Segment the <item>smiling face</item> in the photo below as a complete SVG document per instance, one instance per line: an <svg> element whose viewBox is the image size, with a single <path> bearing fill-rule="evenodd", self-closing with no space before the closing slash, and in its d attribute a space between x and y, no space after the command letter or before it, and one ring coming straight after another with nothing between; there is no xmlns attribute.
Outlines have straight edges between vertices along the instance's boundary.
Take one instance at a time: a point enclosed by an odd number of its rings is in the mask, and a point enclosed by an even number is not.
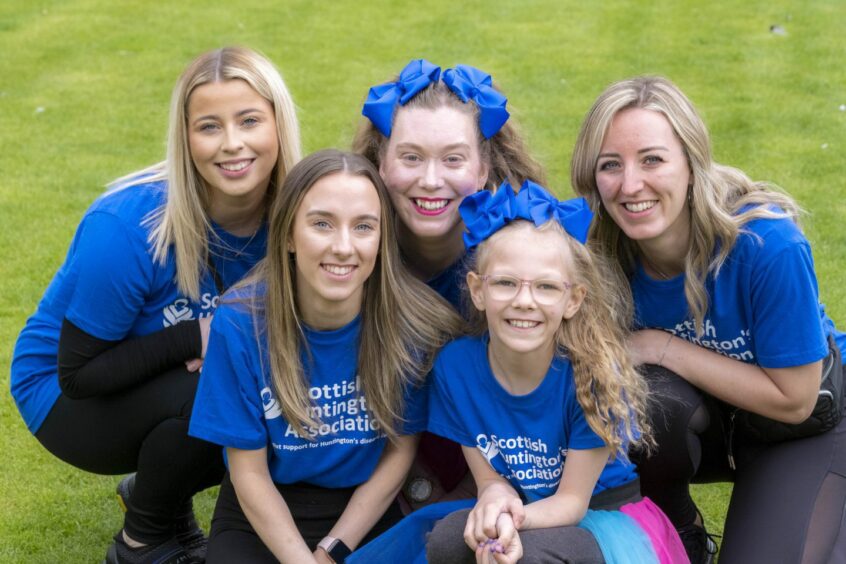
<svg viewBox="0 0 846 564"><path fill-rule="evenodd" d="M242 207L245 203L263 200L279 154L279 150L274 111L270 103L241 79L219 82L206 83L194 89L189 97L187 108L189 146L192 160L208 191L212 210L225 206Z"/></svg>
<svg viewBox="0 0 846 564"><path fill-rule="evenodd" d="M577 285L567 288L560 300L552 305L537 304L528 284L524 284L512 300L496 300L491 294L489 283L482 280L481 276L506 275L524 281L544 279L574 283L573 262L567 242L562 240L563 235L552 229L539 230L525 221L518 225L506 227L507 231L489 240L480 264L480 273L468 272L467 282L475 308L484 311L490 335L490 341L497 358L522 358L521 362L548 367L555 348L556 333L563 320L572 318L580 308L584 295L584 289Z"/></svg>
<svg viewBox="0 0 846 564"><path fill-rule="evenodd" d="M482 189L487 179L488 166L481 159L477 128L471 115L447 106L442 106L434 110L422 108L398 108L391 136L379 171L385 181L401 222L411 235L423 239L460 239L463 228L457 207L465 197Z"/></svg>
<svg viewBox="0 0 846 564"><path fill-rule="evenodd" d="M320 329L338 328L352 321L360 310L365 282L373 271L379 251L380 236L381 206L377 190L367 178L340 172L327 175L315 182L303 198L296 212L288 243L288 251L295 255L296 272L297 303L305 324Z"/></svg>
<svg viewBox="0 0 846 564"><path fill-rule="evenodd" d="M638 108L622 110L614 117L602 144L595 171L596 183L603 206L613 220L629 238L635 241L643 248L652 247L664 250L672 249L672 255L684 256L689 237L690 223L688 192L692 179L689 164L683 148L667 119L659 112Z"/></svg>

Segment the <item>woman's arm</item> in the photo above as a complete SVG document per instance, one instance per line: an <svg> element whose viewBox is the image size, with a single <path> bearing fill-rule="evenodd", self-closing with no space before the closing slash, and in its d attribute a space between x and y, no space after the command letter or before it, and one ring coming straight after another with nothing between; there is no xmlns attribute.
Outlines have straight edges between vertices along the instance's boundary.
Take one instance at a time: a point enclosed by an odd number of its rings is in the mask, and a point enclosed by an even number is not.
<svg viewBox="0 0 846 564"><path fill-rule="evenodd" d="M607 446L593 449L579 450L570 449L567 453L559 486L552 496L526 505L525 510L526 514L524 522L517 528L521 530L577 525L586 514L592 494L601 473L608 461L611 451Z"/></svg>
<svg viewBox="0 0 846 564"><path fill-rule="evenodd" d="M798 423L805 420L813 411L818 395L822 370L822 361L786 368L765 368L728 357L659 330L642 330L634 333L630 339L633 362L637 364L658 364L676 373L696 387L717 398L737 407L786 423Z"/></svg>
<svg viewBox="0 0 846 564"><path fill-rule="evenodd" d="M206 321L195 320L182 322L154 333L117 342L99 339L87 333L68 320L64 318L59 339L58 358L59 383L64 394L73 399L80 399L112 393L135 386L144 381L191 359L204 355L207 333L203 334L200 325Z"/></svg>
<svg viewBox="0 0 846 564"><path fill-rule="evenodd" d="M291 514L284 500L276 488L269 473L266 448L255 450L243 450L227 447L227 453L231 479L241 506L247 518L263 542L278 560L283 563L315 563L315 559L299 532Z"/></svg>
<svg viewBox="0 0 846 564"><path fill-rule="evenodd" d="M397 496L415 455L418 439L418 435L405 435L398 438L396 442L388 442L374 471L369 479L357 487L342 515L331 529L328 536L338 538L351 549L355 549L384 513ZM318 549L319 555L324 555L322 549Z"/></svg>

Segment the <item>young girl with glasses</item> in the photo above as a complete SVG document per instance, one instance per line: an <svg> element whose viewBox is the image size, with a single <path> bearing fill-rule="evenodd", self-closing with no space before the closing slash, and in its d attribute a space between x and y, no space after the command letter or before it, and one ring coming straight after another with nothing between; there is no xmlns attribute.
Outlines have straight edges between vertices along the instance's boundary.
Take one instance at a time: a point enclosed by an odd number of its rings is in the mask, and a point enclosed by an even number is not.
<svg viewBox="0 0 846 564"><path fill-rule="evenodd" d="M631 445L651 443L645 413L645 386L627 356L624 331L613 319L613 290L584 244L592 215L583 199L560 202L539 186L527 181L516 195L507 182L494 194L482 193L466 198L459 209L467 229L464 239L469 248L478 247L466 282L476 311L475 334L452 342L438 354L431 376L429 430L460 443L480 492L475 507L451 514L437 524L427 541L429 562L611 562L622 554L638 562L685 562L684 550L674 528L652 502L640 496L636 470L625 454Z"/></svg>
<svg viewBox="0 0 846 564"><path fill-rule="evenodd" d="M207 562L341 562L368 535L382 531L401 517L395 499L413 458L417 441L412 435L426 426L426 395L422 384L437 349L460 328L460 319L444 300L401 268L389 198L376 169L361 155L325 150L307 157L291 170L269 215L268 256L251 278L225 296L212 325L208 355L194 407L190 429L191 435L225 446L229 473L223 482L213 518Z"/></svg>

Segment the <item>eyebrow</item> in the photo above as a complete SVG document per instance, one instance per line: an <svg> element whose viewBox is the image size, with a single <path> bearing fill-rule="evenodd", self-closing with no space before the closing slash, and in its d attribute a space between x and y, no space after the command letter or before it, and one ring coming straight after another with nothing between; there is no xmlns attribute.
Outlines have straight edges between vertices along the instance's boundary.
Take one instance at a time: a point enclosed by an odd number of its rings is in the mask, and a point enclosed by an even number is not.
<svg viewBox="0 0 846 564"><path fill-rule="evenodd" d="M461 142L447 145L441 149L445 151L450 151L458 149L466 149L468 150L472 147L467 143ZM419 150L423 149L421 146L414 143L409 142L397 143L397 149L408 148Z"/></svg>
<svg viewBox="0 0 846 564"><path fill-rule="evenodd" d="M637 154L641 154L653 151L669 151L668 147L657 145L643 148L637 151ZM618 153L600 153L597 158L610 157L618 157L621 155Z"/></svg>
<svg viewBox="0 0 846 564"><path fill-rule="evenodd" d="M264 114L263 110L256 108L247 108L236 113L234 117L240 117L247 114L254 113ZM198 117L192 121L192 125L205 120L215 120L219 119L218 115L214 114L208 114Z"/></svg>
<svg viewBox="0 0 846 564"><path fill-rule="evenodd" d="M331 212L317 209L307 212L306 217L320 216L325 217L333 218L336 216ZM352 219L357 221L364 220L368 220L376 222L379 222L379 217L372 214L362 214Z"/></svg>

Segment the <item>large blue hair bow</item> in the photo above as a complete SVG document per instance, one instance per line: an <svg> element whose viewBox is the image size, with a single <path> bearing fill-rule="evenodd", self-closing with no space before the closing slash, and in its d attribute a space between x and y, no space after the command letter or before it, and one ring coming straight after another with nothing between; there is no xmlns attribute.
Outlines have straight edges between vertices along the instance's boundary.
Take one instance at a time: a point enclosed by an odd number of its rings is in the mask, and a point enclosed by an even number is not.
<svg viewBox="0 0 846 564"><path fill-rule="evenodd" d="M516 194L510 184L505 180L493 195L488 191L481 191L465 198L459 206L459 212L465 224L464 242L467 250L477 246L507 224L515 220L528 220L539 226L553 219L561 225L567 233L581 243L585 243L593 215L586 200L582 198L559 201L542 186L527 180Z"/></svg>
<svg viewBox="0 0 846 564"><path fill-rule="evenodd" d="M361 113L370 120L384 136L389 137L391 134L393 117L397 103L404 105L416 94L430 84L439 80L441 68L423 59L417 59L410 61L401 72L397 81L371 87Z"/></svg>
<svg viewBox="0 0 846 564"><path fill-rule="evenodd" d="M505 108L507 101L505 96L493 88L491 76L476 68L465 65L458 65L453 69L444 70L443 81L465 104L468 100L474 100L480 111L479 127L484 137L488 139L497 133L507 121L510 114Z"/></svg>

